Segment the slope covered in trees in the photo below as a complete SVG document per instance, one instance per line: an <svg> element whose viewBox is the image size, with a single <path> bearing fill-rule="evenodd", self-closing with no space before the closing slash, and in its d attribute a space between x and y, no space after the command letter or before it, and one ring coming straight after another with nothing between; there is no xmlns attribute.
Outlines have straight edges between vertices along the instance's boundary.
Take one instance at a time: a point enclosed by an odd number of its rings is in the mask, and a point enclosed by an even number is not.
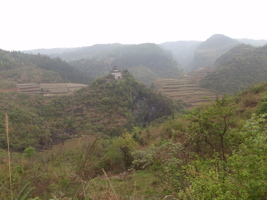
<svg viewBox="0 0 267 200"><path fill-rule="evenodd" d="M46 56L42 55L31 55L19 52L11 52L0 50L0 74L2 85L2 87L6 86L7 87L13 87L15 83L19 83L36 82L40 83L45 82L49 83L56 82L66 82L85 83L89 83L89 78L80 71L74 68L67 63L58 58L52 59Z"/></svg>
<svg viewBox="0 0 267 200"><path fill-rule="evenodd" d="M267 46L260 47L256 48L246 45L241 45L234 48L219 58L215 64L216 68L215 71L206 76L201 82L201 86L223 93L232 93L239 92L247 88L252 85L266 80L267 70Z"/></svg>
<svg viewBox="0 0 267 200"><path fill-rule="evenodd" d="M215 34L202 43L198 46L195 52L194 58L191 64L191 69L195 69L212 66L216 59L229 50L234 47L240 44L238 41L226 36L219 34Z"/></svg>
<svg viewBox="0 0 267 200"><path fill-rule="evenodd" d="M235 97L219 99L215 102L210 104L205 104L179 119L166 122L162 129L157 128L157 132L164 133L165 141L154 149L145 150L147 154L154 152L153 156L146 157L151 167L172 195L178 199L265 199L267 191L264 186L266 183L266 176L261 175L266 173L266 133L265 129L266 125L266 94L267 90L266 83L255 86Z"/></svg>

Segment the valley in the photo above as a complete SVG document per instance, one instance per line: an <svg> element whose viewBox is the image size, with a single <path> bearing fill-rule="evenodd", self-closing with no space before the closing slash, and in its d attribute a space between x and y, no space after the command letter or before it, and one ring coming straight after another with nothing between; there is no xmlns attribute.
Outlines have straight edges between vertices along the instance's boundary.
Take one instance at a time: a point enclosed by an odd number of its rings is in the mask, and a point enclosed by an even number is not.
<svg viewBox="0 0 267 200"><path fill-rule="evenodd" d="M267 48L266 41L238 40L216 33L205 41L182 41L159 44L148 43L135 45L113 44L105 44L74 48L44 49L21 52L15 52L0 50L0 194L0 200L16 199L27 200L50 200L149 199L183 200L204 199L266 199L267 167L266 151L267 101ZM241 44L245 42L256 45Z"/></svg>

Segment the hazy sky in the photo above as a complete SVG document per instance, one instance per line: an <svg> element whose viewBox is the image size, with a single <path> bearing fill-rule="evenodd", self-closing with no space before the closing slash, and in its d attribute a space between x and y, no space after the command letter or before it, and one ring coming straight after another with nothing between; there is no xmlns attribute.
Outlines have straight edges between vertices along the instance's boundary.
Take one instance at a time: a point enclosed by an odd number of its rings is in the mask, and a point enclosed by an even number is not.
<svg viewBox="0 0 267 200"><path fill-rule="evenodd" d="M233 38L267 39L266 18L267 20L266 8L267 2L263 0L150 0L0 0L0 49L9 50L23 50L41 48L72 47L89 46L95 44L111 43L134 44L149 42L157 43L161 43L169 41L190 40L197 40L204 41L213 34L220 33Z"/></svg>

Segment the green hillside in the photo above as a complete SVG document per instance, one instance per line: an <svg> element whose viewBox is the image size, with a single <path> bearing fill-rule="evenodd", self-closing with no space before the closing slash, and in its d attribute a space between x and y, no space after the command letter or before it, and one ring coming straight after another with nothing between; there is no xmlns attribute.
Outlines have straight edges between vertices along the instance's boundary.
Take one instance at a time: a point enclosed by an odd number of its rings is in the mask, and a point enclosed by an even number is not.
<svg viewBox="0 0 267 200"><path fill-rule="evenodd" d="M213 66L216 68L218 68L229 65L237 58L235 57L241 56L253 50L255 47L249 45L241 44L231 49L227 52L219 57L214 63Z"/></svg>
<svg viewBox="0 0 267 200"><path fill-rule="evenodd" d="M226 36L219 34L215 34L202 43L198 46L195 52L194 58L191 64L191 69L196 69L206 67L211 67L212 65L216 60L218 58L224 53L231 49L232 48L240 44L238 41Z"/></svg>
<svg viewBox="0 0 267 200"><path fill-rule="evenodd" d="M90 82L88 76L79 71L80 70L75 69L67 63L58 58L52 59L46 56L42 55L31 55L19 52L12 52L0 50L0 68L1 88L10 88L14 87L16 83L26 83L31 82L44 83L63 82L86 83Z"/></svg>
<svg viewBox="0 0 267 200"><path fill-rule="evenodd" d="M176 61L172 57L172 56L155 44L149 44L131 45L124 45L103 53L99 53L98 55L93 58L89 59L83 59L70 62L70 64L76 68L87 72L87 74L93 77L100 77L108 73L113 66L117 66L121 69L126 69L133 74L136 79L146 84L150 85L156 78L161 77L163 78L174 77L180 74L181 70L179 68Z"/></svg>
<svg viewBox="0 0 267 200"><path fill-rule="evenodd" d="M252 85L266 80L267 72L267 46L260 47L256 48L246 45L240 45L226 53L222 57L217 60L216 65L217 67L214 72L213 72L208 75L201 81L201 85L206 88L208 88L221 93L232 93L239 92L247 88Z"/></svg>
<svg viewBox="0 0 267 200"><path fill-rule="evenodd" d="M2 117L5 112L10 116L11 128L10 133L12 137L11 146L13 150L22 150L29 146L33 146L37 148L46 148L50 145L69 138L75 138L84 135L93 134L99 136L105 135L108 136L119 136L126 130L130 131L135 127L144 127L156 119L174 114L176 112L182 112L182 106L165 97L155 93L140 83L136 82L132 75L128 72L124 71L122 79L116 80L110 75L96 80L88 87L80 90L69 96L56 96L52 97L36 96L32 96L25 94L10 93L2 94L0 107ZM2 120L1 128L2 148L7 147L4 144L4 125Z"/></svg>
<svg viewBox="0 0 267 200"><path fill-rule="evenodd" d="M124 130L122 135L111 139L104 137L85 136L56 145L52 149L37 153L33 147L26 148L23 153L11 152L11 168L9 172L7 153L5 149L0 148L0 187L1 191L0 196L3 200L10 199L11 191L9 181L11 171L13 197L25 197L36 199L66 198L81 199L166 199L170 197L176 199L265 199L267 191L265 186L267 181L265 174L267 169L266 146L266 107L267 83L262 83L251 88L238 95L228 98L217 99L215 102L203 105L182 116L173 116L163 121L155 121L143 129L137 127L133 128L131 132ZM113 128L109 124L117 123L116 126L123 123L122 118L111 111L117 108L107 97L101 98L94 91L98 92L102 89L106 92L113 90L112 94L121 92L122 86L127 85L127 90L140 100L142 95L150 93L138 88L131 75L117 82L109 76L96 81L88 88L81 91L71 98L68 104L69 110L65 112L66 103L56 98L46 100L44 105L41 99L30 100L28 95L21 96L19 107L25 109L28 105L27 112L19 112L16 108L9 113L10 135L11 141L24 141L12 127L23 128L21 134L28 138L35 136L34 134L25 135L26 122L30 124L35 120L39 121L38 116L31 113L38 104L44 106L53 105L48 102L52 100L55 107L46 113L42 118L50 123L37 123L30 127L28 132L39 133L38 126L54 126L66 137L65 129L68 124L69 130L74 130L76 122L81 129L87 124L81 124L80 120L87 115L87 110L93 111L102 110L102 118L107 117L105 122L109 130ZM123 101L128 95L118 100L118 104L124 109L130 101ZM107 106L104 102L109 102L106 110L111 114L112 118L108 116L104 109L97 102L98 98L103 107ZM4 141L4 123L0 123L2 145ZM148 96L144 96L143 101L149 100L155 107L160 104L153 104ZM74 99L81 102L82 106L71 103ZM64 124L60 122L65 114L69 113L64 120ZM71 117L72 116L78 117L76 121ZM33 107L29 107L31 103L35 103ZM86 129L91 130L89 125ZM159 98L160 102L164 99ZM12 148L16 147L16 143Z"/></svg>
<svg viewBox="0 0 267 200"><path fill-rule="evenodd" d="M41 55L30 55L19 52L0 51L0 200L35 200L68 200L129 199L152 200L159 199L204 200L225 199L248 200L267 199L267 131L267 46L257 47L243 44L239 45L230 38L222 35L215 35L199 46L195 59L201 65L208 65L212 67L202 67L181 75L176 63L171 55L155 44L130 45L120 45L107 51L105 45L96 46L83 55L92 55L86 58L70 61L71 65L58 58L51 58ZM61 82L79 82L88 81L89 74L91 83L65 96L56 95L46 96L33 94L34 88L38 87L42 94L50 92L61 92L77 86ZM122 74L118 80L110 72L112 66L118 66ZM21 92L32 92L32 94L14 92L14 84L33 82L29 84L19 84ZM66 49L54 49L54 53L66 54ZM150 88L139 82L153 82Z"/></svg>
<svg viewBox="0 0 267 200"><path fill-rule="evenodd" d="M68 118L68 121L71 122L73 128L80 133L87 134L89 133L94 134L105 134L111 136L116 136L121 135L124 130L131 130L134 126L142 127L156 119L161 117L170 115L178 109L172 101L163 96L157 95L143 85L135 81L131 74L125 71L122 79L116 80L110 75L96 80L87 88L81 90L68 98L63 97L56 100L62 106L61 111L60 119Z"/></svg>

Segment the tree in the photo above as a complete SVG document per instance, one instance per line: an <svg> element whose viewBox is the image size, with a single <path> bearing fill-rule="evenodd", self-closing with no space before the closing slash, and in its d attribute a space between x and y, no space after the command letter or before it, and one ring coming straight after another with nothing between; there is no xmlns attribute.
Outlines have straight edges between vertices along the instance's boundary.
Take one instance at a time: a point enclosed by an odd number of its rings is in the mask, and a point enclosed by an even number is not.
<svg viewBox="0 0 267 200"><path fill-rule="evenodd" d="M225 98L221 100L217 100L214 104L205 104L199 109L194 110L191 114L188 115L189 123L188 129L191 133L190 138L190 145L195 149L196 153L201 154L207 154L213 156L214 152L218 152L221 160L226 161L226 153L231 153L232 149L232 144L236 141L232 141L232 136L229 128L235 124L235 120L234 116L236 112L236 105Z"/></svg>
<svg viewBox="0 0 267 200"><path fill-rule="evenodd" d="M259 116L253 115L251 119L247 120L243 128L240 132L236 131L235 133L240 139L241 143L238 147L226 161L222 160L217 152L212 158L199 157L188 165L183 167L186 171L187 177L191 184L191 186L187 188L185 192L181 191L178 195L180 199L260 199L266 199L267 194L267 190L266 186L267 182L267 159L266 155L267 151L267 136L266 132L267 118L267 113Z"/></svg>

